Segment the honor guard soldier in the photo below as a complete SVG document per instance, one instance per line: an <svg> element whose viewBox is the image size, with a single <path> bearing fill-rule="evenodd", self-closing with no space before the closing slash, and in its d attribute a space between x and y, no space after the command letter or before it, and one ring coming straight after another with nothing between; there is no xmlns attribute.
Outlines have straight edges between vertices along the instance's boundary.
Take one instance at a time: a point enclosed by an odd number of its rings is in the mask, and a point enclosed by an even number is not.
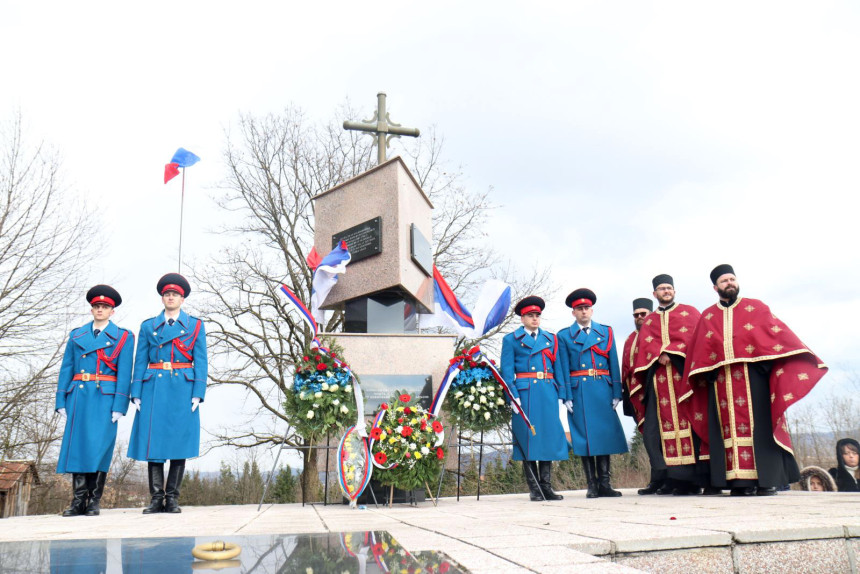
<svg viewBox="0 0 860 574"><path fill-rule="evenodd" d="M151 503L142 513L147 514L160 512L181 513L178 503L186 459L199 456L200 426L198 406L204 399L208 373L206 337L203 321L184 312L181 307L191 290L188 282L181 274L171 273L162 277L157 284L157 291L161 295L164 311L155 317L144 321L141 326L136 354L136 361L131 389L131 397L138 409L133 425L128 453L129 458L147 461ZM166 485L164 478L164 462L171 460Z"/></svg>
<svg viewBox="0 0 860 574"><path fill-rule="evenodd" d="M524 473L532 501L549 500L562 500L562 496L555 493L551 486L551 460L568 460L566 440L559 416L559 405L568 398L567 389L555 376L556 368L557 340L555 335L539 328L544 302L540 297L528 296L515 305L515 313L520 316L523 325L503 338L501 358L501 372L517 402L532 422L535 432L530 430L520 416L513 416L512 425L514 447L513 460L523 460Z"/></svg>
<svg viewBox="0 0 860 574"><path fill-rule="evenodd" d="M571 308L576 322L558 333L558 372L567 386L572 401L570 417L573 453L581 457L588 485L587 498L621 496L621 493L611 488L610 455L628 452L626 439L615 408L622 398L621 378L614 336L612 328L592 321L593 306L596 302L596 295L590 289L580 288L569 294L564 303Z"/></svg>
<svg viewBox="0 0 860 574"><path fill-rule="evenodd" d="M72 473L73 499L69 508L62 513L65 517L81 515L94 516L100 514L100 503L110 465L117 434L117 421L127 412L132 371L134 340L133 334L109 321L115 309L122 301L120 294L112 287L98 284L87 292L86 299L90 304L93 321L71 331L61 366L56 397L56 411L67 416L56 473Z"/></svg>

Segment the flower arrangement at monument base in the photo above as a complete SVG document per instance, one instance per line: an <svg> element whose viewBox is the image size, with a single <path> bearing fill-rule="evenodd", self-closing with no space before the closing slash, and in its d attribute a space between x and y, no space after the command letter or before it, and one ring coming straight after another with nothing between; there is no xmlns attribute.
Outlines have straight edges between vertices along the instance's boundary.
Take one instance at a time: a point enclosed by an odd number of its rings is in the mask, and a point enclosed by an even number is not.
<svg viewBox="0 0 860 574"><path fill-rule="evenodd" d="M503 427L511 421L511 409L505 400L504 391L494 376L491 368L492 360L483 356L477 348L469 350L461 349L451 361L452 368L457 370L456 376L451 383L442 407L453 424L463 429L475 432L489 431Z"/></svg>
<svg viewBox="0 0 860 574"><path fill-rule="evenodd" d="M288 421L298 433L306 439L310 439L339 431L354 423L356 419L356 408L353 377L347 365L340 357L342 349L327 340L331 347L308 349L297 367L292 388L287 391L284 407Z"/></svg>
<svg viewBox="0 0 860 574"><path fill-rule="evenodd" d="M409 394L397 392L388 402L382 404L369 433L371 441L371 453L376 470L373 475L374 479L384 485L389 485L393 488L408 490L426 487L432 499L432 492L428 485L438 479L445 456L444 444L444 429L442 423L418 404Z"/></svg>

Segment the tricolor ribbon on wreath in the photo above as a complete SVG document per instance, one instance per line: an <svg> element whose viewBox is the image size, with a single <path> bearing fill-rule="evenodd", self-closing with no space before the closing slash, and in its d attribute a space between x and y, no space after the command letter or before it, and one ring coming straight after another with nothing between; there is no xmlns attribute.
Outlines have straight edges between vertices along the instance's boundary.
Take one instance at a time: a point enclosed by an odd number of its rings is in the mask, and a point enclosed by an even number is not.
<svg viewBox="0 0 860 574"><path fill-rule="evenodd" d="M536 432L528 417L517 402L503 378L493 362L483 352L479 346L475 346L457 357L451 359L449 366L434 396L430 410L431 414L437 417L452 384L461 371L460 367L464 362L471 361L477 363L484 361L496 381L503 390L513 411L520 416L534 436Z"/></svg>

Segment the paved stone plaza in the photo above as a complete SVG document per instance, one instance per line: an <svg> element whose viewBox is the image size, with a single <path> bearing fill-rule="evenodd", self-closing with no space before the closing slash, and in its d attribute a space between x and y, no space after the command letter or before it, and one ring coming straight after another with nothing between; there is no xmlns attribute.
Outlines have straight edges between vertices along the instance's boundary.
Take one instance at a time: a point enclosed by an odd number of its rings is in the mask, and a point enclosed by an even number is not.
<svg viewBox="0 0 860 574"><path fill-rule="evenodd" d="M297 533L386 530L409 551L441 550L473 573L539 572L590 573L643 572L783 572L787 573L858 572L857 559L860 554L860 495L790 492L774 497L637 497L635 490L625 489L623 498L586 500L583 491L566 492L563 502L532 503L526 495L482 496L479 501L473 497L441 499L438 508L428 501L417 507L402 505L354 510L342 505L264 505L259 513L256 506L184 507L182 515L141 515L140 509L106 510L99 518L38 516L0 520L0 541L91 538L214 536Z"/></svg>

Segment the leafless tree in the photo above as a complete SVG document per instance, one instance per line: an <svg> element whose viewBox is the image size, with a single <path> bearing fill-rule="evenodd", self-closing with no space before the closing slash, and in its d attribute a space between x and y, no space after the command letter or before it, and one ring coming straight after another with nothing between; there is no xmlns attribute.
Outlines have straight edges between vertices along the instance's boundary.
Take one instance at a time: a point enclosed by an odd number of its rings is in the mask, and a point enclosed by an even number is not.
<svg viewBox="0 0 860 574"><path fill-rule="evenodd" d="M69 305L73 297L80 296L80 270L90 251L91 226L86 225L87 212L73 203L62 180L58 155L43 143L32 145L26 140L21 113L0 126L0 379L0 458L24 457L42 460L57 437L58 421L52 414L57 365L61 357Z"/></svg>
<svg viewBox="0 0 860 574"><path fill-rule="evenodd" d="M242 447L278 444L284 435L283 393L291 386L294 364L301 358L309 334L302 322L287 313L278 287L284 281L305 301L310 300L311 272L304 259L313 244L314 219L312 197L369 169L375 163L370 137L340 128L341 119L357 115L344 106L328 124L311 123L300 110L291 107L282 114L263 117L240 116L236 133L228 133L224 159L227 170L219 205L234 214L232 226L222 232L231 234L235 241L207 265L194 270L201 291L208 295L208 306L204 311L211 348L210 378L215 385L238 385L245 390L252 406L250 418L234 428L223 428L216 436L218 444ZM489 192L475 192L464 186L462 169L450 170L442 158L442 140L432 131L405 154L417 179L436 207L433 223L436 264L459 294L491 276L511 282L516 293L527 292L546 281L546 271L532 272L523 281L484 235L483 227L493 208ZM302 489L313 492L307 477L316 482L316 459L305 449ZM323 329L328 332L340 331L343 313L335 312ZM303 438L289 432L288 445L309 447Z"/></svg>

